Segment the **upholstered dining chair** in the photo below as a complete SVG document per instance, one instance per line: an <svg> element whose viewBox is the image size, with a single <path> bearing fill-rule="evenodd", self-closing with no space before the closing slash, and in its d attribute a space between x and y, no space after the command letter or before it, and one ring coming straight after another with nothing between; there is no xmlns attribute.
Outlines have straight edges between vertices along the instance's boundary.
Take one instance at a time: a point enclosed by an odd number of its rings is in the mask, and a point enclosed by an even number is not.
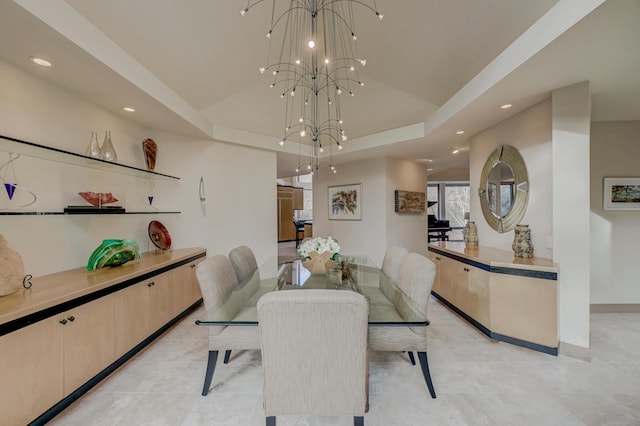
<svg viewBox="0 0 640 426"><path fill-rule="evenodd" d="M347 416L354 416L354 425L364 425L364 415L367 409L368 387L368 357L367 338L368 304L364 296L359 293L341 290L311 289L302 291L279 291L266 294L259 299L257 309L262 350L263 386L263 398L267 426L276 426L276 415Z"/></svg>
<svg viewBox="0 0 640 426"><path fill-rule="evenodd" d="M196 268L196 274L203 298L205 309L212 309L226 302L231 297L235 297L241 300L233 304L239 310L244 304L242 298L247 297L238 288L239 284L231 261L225 255L217 255L206 259L198 264ZM254 326L208 326L209 334L209 347L208 360L202 394L207 396L215 370L219 350L227 350L229 354L231 350L260 350L260 340L258 328Z"/></svg>
<svg viewBox="0 0 640 426"><path fill-rule="evenodd" d="M390 246L386 251L383 260L381 269L384 273L395 281L397 281L399 269L402 262L404 258L409 252L406 248L399 246Z"/></svg>
<svg viewBox="0 0 640 426"><path fill-rule="evenodd" d="M398 270L398 276L394 286L387 285L387 290L381 281L381 290L386 293L395 292L390 297L387 293L387 298L393 302L396 312L406 321L422 321L427 319L428 300L436 273L436 267L434 263L424 256L416 253L409 253L403 259ZM370 348L375 351L405 351L410 352L417 351L424 378L432 398L437 398L430 374L427 355L427 327L381 327L371 326L369 330Z"/></svg>

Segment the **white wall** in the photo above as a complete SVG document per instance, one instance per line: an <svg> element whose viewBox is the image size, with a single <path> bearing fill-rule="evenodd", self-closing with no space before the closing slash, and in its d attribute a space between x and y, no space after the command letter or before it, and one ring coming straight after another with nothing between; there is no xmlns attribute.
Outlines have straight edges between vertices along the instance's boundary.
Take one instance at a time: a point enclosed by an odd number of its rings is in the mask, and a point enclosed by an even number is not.
<svg viewBox="0 0 640 426"><path fill-rule="evenodd" d="M339 165L337 174L330 173L327 169L322 169L314 177L313 202L314 208L313 217L314 235L332 236L338 239L343 253L364 254L371 258L377 265L381 265L387 246L394 244L403 246L410 250L426 254L426 215L399 215L394 212L394 189L426 191L426 173L422 167L412 162L389 159L375 159ZM348 221L328 220L328 187L351 184L362 183L362 221Z"/></svg>
<svg viewBox="0 0 640 426"><path fill-rule="evenodd" d="M395 190L401 190L421 192L425 192L427 183L426 168L418 163L394 159L387 159L387 183L386 192L384 196L387 201L387 246L400 245L412 252L426 254L427 213L395 213Z"/></svg>
<svg viewBox="0 0 640 426"><path fill-rule="evenodd" d="M591 107L589 82L583 82L552 91L553 183L553 219L554 233L553 237L554 253L553 258L560 266L558 293L559 311L559 335L561 342L569 348L590 348L589 302L590 272L588 267L590 252L590 216L589 189L590 169L589 158Z"/></svg>
<svg viewBox="0 0 640 426"><path fill-rule="evenodd" d="M147 225L152 220L159 220L168 228L176 248L199 246L207 248L209 254L226 253L236 245L247 244L254 249L259 262L277 253L275 189L276 161L274 153L210 141L194 140L183 136L153 131L102 109L57 86L47 83L0 60L0 134L82 154L88 144L91 131L98 130L101 143L105 130L109 129L121 163L145 168L140 141L151 136L159 146L156 171L180 177L180 181L155 181L154 204L162 210L180 210L181 215L150 215L0 216L0 234L4 235L10 246L21 254L27 272L36 276L85 265L90 253L104 238L132 238L138 242L142 251L148 250ZM66 205L83 203L77 191L112 192L129 211L146 209L144 202L150 183L146 179L138 178L22 156L14 165L19 184L35 192L39 200L27 210L62 210ZM202 215L198 193L199 176L204 176L206 192L206 215ZM0 196L0 208L15 206L3 192ZM8 153L0 152L0 163L8 160Z"/></svg>
<svg viewBox="0 0 640 426"><path fill-rule="evenodd" d="M510 145L518 149L524 160L529 178L530 188L528 205L521 223L530 225L535 257L552 258L552 251L547 244L553 234L552 225L551 122L551 100L540 103L500 123L473 136L470 140L470 219L476 221L480 245L510 250L513 242L514 231L499 233L491 228L483 217L478 190L482 186L479 180L486 160L496 148L502 145Z"/></svg>
<svg viewBox="0 0 640 426"><path fill-rule="evenodd" d="M594 122L591 126L591 162L590 188L591 200L591 294L591 304L617 304L640 303L640 263L638 259L638 241L640 241L640 211L603 211L603 178L608 177L640 177L640 142L640 121L627 121L625 122Z"/></svg>

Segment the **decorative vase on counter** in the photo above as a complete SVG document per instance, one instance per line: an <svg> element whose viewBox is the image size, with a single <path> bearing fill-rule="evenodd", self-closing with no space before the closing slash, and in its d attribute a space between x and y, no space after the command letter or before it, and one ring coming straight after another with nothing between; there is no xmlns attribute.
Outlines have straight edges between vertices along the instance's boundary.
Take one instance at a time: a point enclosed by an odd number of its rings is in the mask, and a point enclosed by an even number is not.
<svg viewBox="0 0 640 426"><path fill-rule="evenodd" d="M514 252L514 256L517 257L528 258L533 257L534 249L533 245L531 241L531 231L528 225L522 225L520 224L515 226L515 233L514 240L512 246Z"/></svg>
<svg viewBox="0 0 640 426"><path fill-rule="evenodd" d="M101 148L101 158L106 161L113 162L117 162L118 157L114 147L111 140L111 136L110 131L106 130L105 137L103 144Z"/></svg>
<svg viewBox="0 0 640 426"><path fill-rule="evenodd" d="M478 247L478 240L477 227L474 221L468 221L465 228L465 234L464 239L466 247Z"/></svg>
<svg viewBox="0 0 640 426"><path fill-rule="evenodd" d="M91 157L92 158L96 158L100 159L101 157L101 149L98 141L97 132L92 132L91 139L91 140L85 152L85 156Z"/></svg>

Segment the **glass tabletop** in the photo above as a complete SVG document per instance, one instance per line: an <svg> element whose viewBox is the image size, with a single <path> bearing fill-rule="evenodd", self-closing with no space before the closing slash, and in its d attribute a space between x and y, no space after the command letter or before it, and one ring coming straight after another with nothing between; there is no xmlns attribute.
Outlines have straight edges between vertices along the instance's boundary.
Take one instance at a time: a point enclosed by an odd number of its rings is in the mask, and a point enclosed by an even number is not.
<svg viewBox="0 0 640 426"><path fill-rule="evenodd" d="M195 322L199 325L228 325L232 326L249 325L258 325L257 304L260 297L272 291L297 291L307 289L331 289L357 292L363 294L369 302L369 326L401 326L422 327L427 326L429 322L419 308L412 309L411 301L401 290L394 281L385 274L366 256L340 256L336 259L320 265L312 260L300 260L279 264L277 258L270 259L260 266L248 280L238 285L223 304L208 308L202 318ZM405 312L401 315L396 309L394 301L402 297Z"/></svg>

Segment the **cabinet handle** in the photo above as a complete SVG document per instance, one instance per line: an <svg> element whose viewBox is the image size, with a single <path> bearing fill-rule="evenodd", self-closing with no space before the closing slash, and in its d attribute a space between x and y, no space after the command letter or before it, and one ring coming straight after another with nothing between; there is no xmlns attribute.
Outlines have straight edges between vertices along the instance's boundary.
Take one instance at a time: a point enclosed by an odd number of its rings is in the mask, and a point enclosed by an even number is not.
<svg viewBox="0 0 640 426"><path fill-rule="evenodd" d="M439 262L440 258L441 257L436 256L436 258L435 256L436 260L438 260Z"/></svg>
<svg viewBox="0 0 640 426"><path fill-rule="evenodd" d="M71 316L67 318L69 321L73 322L75 319L75 317L73 316Z"/></svg>
<svg viewBox="0 0 640 426"><path fill-rule="evenodd" d="M195 268L196 266L197 265L193 264L189 266L192 268Z"/></svg>
<svg viewBox="0 0 640 426"><path fill-rule="evenodd" d="M151 282L146 285L149 287L151 287L155 285L155 283L153 282Z"/></svg>
<svg viewBox="0 0 640 426"><path fill-rule="evenodd" d="M469 272L471 270L469 269L465 267L466 268L463 268L465 272Z"/></svg>
<svg viewBox="0 0 640 426"><path fill-rule="evenodd" d="M67 320L65 319L63 319L59 321L61 324L65 325L67 322Z"/></svg>

